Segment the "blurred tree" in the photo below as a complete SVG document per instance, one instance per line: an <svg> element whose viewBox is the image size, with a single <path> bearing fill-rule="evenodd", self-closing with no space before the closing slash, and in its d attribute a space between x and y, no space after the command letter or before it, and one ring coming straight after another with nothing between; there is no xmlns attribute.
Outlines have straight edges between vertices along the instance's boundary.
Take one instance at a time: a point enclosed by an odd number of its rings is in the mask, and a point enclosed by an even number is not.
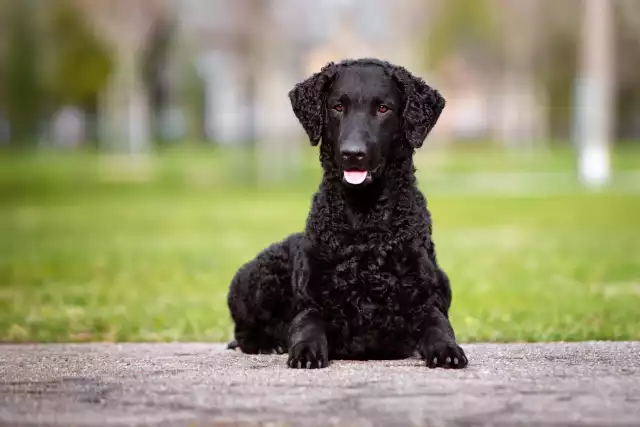
<svg viewBox="0 0 640 427"><path fill-rule="evenodd" d="M560 2L545 0L545 19L540 21L538 34L542 44L541 55L536 63L539 79L548 94L548 116L552 135L559 139L565 139L571 131L575 101L574 97L575 81L577 76L580 21L582 0L567 0ZM640 64L640 52L637 48L640 42L640 3L636 0L618 0L615 4L615 44L616 60L615 71L616 99L615 132L616 138L640 138L640 73L636 72Z"/></svg>
<svg viewBox="0 0 640 427"><path fill-rule="evenodd" d="M426 43L427 47L427 66L431 68L436 67L453 53L460 53L466 57L473 58L492 56L495 51L497 39L497 30L490 0L445 0L438 5L437 18L433 19L434 25L428 30Z"/></svg>
<svg viewBox="0 0 640 427"><path fill-rule="evenodd" d="M4 111L3 111L6 107L7 71L7 62L8 42L9 40L8 33L10 18L9 10L10 2L7 0L0 0L0 118Z"/></svg>
<svg viewBox="0 0 640 427"><path fill-rule="evenodd" d="M162 16L155 22L150 32L148 44L142 53L142 78L147 90L150 108L151 133L154 140L159 142L166 138L161 127L163 115L171 105L171 85L169 76L170 72L170 59L172 43L175 34L176 22L168 17Z"/></svg>
<svg viewBox="0 0 640 427"><path fill-rule="evenodd" d="M239 43L244 65L247 71L244 85L245 89L246 103L249 107L247 111L249 116L246 121L247 131L247 142L253 145L260 143L257 133L256 124L256 106L257 102L259 81L262 71L261 55L267 50L267 44L274 37L264 38L264 32L270 21L270 0L245 0L236 2L235 7L239 8L243 17L243 25L240 31L240 38Z"/></svg>
<svg viewBox="0 0 640 427"><path fill-rule="evenodd" d="M573 115L573 103L574 82L577 71L577 49L578 35L573 28L554 28L549 33L547 45L548 49L544 59L543 68L540 75L540 79L548 96L548 121L551 134L556 138L566 139L571 131Z"/></svg>
<svg viewBox="0 0 640 427"><path fill-rule="evenodd" d="M196 143L202 143L207 140L205 115L206 107L206 83L194 62L186 59L182 58L182 62L183 66L181 71L177 90L181 95L181 103L186 114L186 132L189 140L193 140ZM179 55L185 55L181 51Z"/></svg>
<svg viewBox="0 0 640 427"><path fill-rule="evenodd" d="M553 2L549 0L545 0L544 7L545 12L544 19L540 20L538 35L541 45L541 55L536 62L537 79L547 94L548 101L547 117L550 133L555 140L565 140L571 133L573 123L574 95L575 82L578 68L578 55L580 31L580 16L581 0L568 0L561 2Z"/></svg>
<svg viewBox="0 0 640 427"><path fill-rule="evenodd" d="M111 53L104 42L98 37L81 12L70 0L54 0L49 2L47 29L48 33L47 44L49 48L49 71L46 75L47 89L49 97L55 106L75 105L91 111L95 111L99 93L105 89L113 64Z"/></svg>
<svg viewBox="0 0 640 427"><path fill-rule="evenodd" d="M134 1L122 0L73 0L86 14L89 21L114 53L114 67L105 90L101 97L100 107L102 139L110 149L132 153L147 153L151 147L149 127L149 102L142 76L142 55L150 34L156 21L167 13L170 2L163 0L138 0Z"/></svg>
<svg viewBox="0 0 640 427"><path fill-rule="evenodd" d="M465 58L477 72L492 73L494 78L517 77L528 79L542 89L546 95L548 132L556 140L565 140L571 134L575 108L574 90L577 77L582 0L485 0L472 2L463 0L442 0L433 2L431 24L427 26L426 53L429 68L437 68L443 60L457 55ZM638 138L640 134L640 74L636 71L640 65L640 50L636 49L640 41L640 0L616 0L616 57L615 76L616 92L616 133L619 138Z"/></svg>
<svg viewBox="0 0 640 427"><path fill-rule="evenodd" d="M539 64L543 44L539 29L545 11L540 0L494 0L495 13L499 26L501 51L499 60L500 68L495 74L500 77L500 81L492 83L501 85L502 91L500 114L496 114L495 128L500 129L499 135L503 143L526 147L535 145L547 140L548 121L543 112L545 97L540 95Z"/></svg>
<svg viewBox="0 0 640 427"><path fill-rule="evenodd" d="M38 123L43 102L42 93L39 76L39 67L38 30L34 10L36 5L30 0L18 1L4 0L1 4L3 20L1 30L5 45L4 57L0 61L1 74L5 76L1 81L0 102L11 127L11 139L14 144L27 145L34 142L38 134Z"/></svg>
<svg viewBox="0 0 640 427"><path fill-rule="evenodd" d="M617 62L616 67L617 89L616 100L617 120L616 133L620 139L640 139L640 74L637 70L640 66L640 26L640 2L636 0L618 0L615 19L617 32L616 41Z"/></svg>
<svg viewBox="0 0 640 427"><path fill-rule="evenodd" d="M39 122L64 106L77 106L91 113L95 111L98 95L104 88L112 65L109 53L104 44L96 36L78 9L68 0L51 0L45 3L25 1L2 0L0 5L0 108L9 119L13 143L25 144L35 139L39 130Z"/></svg>

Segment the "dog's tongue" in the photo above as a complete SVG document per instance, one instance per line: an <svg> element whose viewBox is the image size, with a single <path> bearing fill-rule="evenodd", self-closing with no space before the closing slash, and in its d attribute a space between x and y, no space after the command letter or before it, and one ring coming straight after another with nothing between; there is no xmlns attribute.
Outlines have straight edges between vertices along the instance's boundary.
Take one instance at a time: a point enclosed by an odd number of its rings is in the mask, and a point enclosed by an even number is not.
<svg viewBox="0 0 640 427"><path fill-rule="evenodd" d="M366 180L367 176L367 171L351 170L349 171L344 171L344 178L346 182L356 185L361 184Z"/></svg>

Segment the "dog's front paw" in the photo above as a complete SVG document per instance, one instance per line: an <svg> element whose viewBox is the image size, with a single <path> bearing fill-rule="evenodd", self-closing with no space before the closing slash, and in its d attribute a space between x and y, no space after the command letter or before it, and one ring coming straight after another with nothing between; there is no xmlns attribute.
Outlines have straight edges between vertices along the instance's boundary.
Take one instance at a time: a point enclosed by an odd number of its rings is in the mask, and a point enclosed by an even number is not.
<svg viewBox="0 0 640 427"><path fill-rule="evenodd" d="M455 343L455 341L444 339L439 339L425 344L421 350L421 354L429 368L435 368L440 367L452 369L460 369L465 368L468 364L468 360L462 348Z"/></svg>
<svg viewBox="0 0 640 427"><path fill-rule="evenodd" d="M304 341L294 344L289 350L288 367L296 369L314 369L323 368L328 366L328 352L325 344L319 340L314 340L310 341Z"/></svg>

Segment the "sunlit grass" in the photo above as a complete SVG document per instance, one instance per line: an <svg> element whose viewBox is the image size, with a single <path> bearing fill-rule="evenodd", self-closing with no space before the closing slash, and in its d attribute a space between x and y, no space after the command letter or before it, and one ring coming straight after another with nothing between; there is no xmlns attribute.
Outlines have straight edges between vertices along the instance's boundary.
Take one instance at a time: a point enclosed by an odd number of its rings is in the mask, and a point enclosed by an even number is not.
<svg viewBox="0 0 640 427"><path fill-rule="evenodd" d="M305 163L304 176L287 188L245 188L235 185L232 175L241 157L230 160L223 155L170 153L136 169L113 169L113 163L90 155L0 155L0 341L145 340L223 340L229 338L230 326L226 305L226 286L237 268L266 245L303 227L318 172L313 154ZM606 190L594 194L570 186L561 193L508 195L447 193L445 181L431 194L430 170L425 162L423 186L433 215L438 258L452 279L454 297L451 315L460 341L640 339L640 193ZM470 172L474 154L461 154L438 165L445 173ZM571 158L561 151L534 168L571 172ZM502 154L488 155L489 160L477 160L474 171L494 172ZM616 157L628 169L640 159L636 151Z"/></svg>

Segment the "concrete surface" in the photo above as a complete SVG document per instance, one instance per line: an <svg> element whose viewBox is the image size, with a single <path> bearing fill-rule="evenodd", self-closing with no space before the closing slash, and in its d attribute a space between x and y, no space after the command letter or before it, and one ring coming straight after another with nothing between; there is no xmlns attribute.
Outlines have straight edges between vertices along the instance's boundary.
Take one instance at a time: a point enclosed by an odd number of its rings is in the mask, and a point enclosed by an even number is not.
<svg viewBox="0 0 640 427"><path fill-rule="evenodd" d="M624 426L640 425L640 343L589 342L573 344L464 345L471 365L464 371L428 370L419 359L378 362L332 362L329 368L321 370L293 370L286 367L286 355L251 356L226 350L220 344L144 344L0 345L0 424L13 426L36 425L201 425L220 426L281 425L400 426L569 425Z"/></svg>

